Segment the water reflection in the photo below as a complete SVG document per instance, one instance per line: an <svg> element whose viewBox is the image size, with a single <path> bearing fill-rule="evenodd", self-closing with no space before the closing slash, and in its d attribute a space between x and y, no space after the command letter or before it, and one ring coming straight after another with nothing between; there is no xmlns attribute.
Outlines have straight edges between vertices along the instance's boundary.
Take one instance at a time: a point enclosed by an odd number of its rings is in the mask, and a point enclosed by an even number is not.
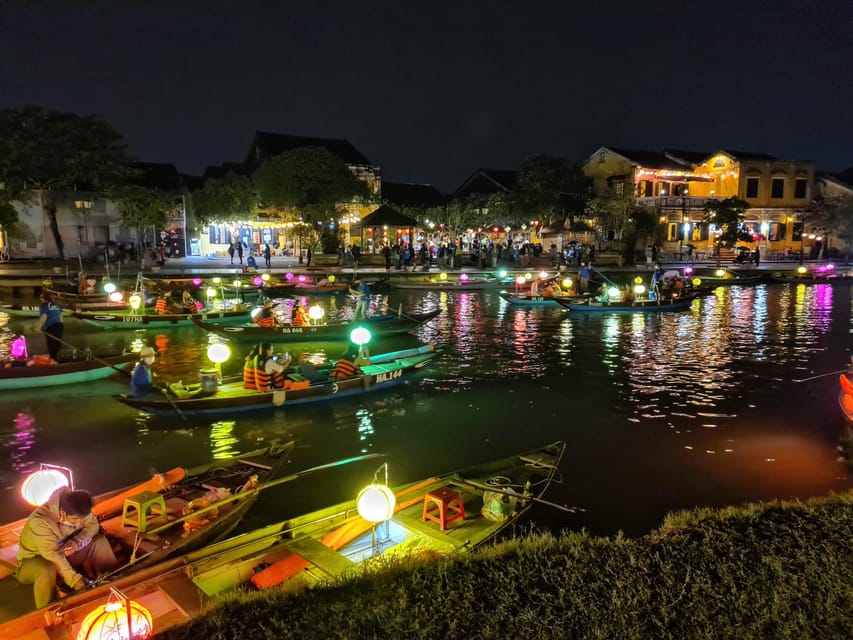
<svg viewBox="0 0 853 640"><path fill-rule="evenodd" d="M210 427L209 441L213 459L228 459L233 458L240 454L239 448L234 446L241 441L234 435L234 430L236 422L232 420L214 422Z"/></svg>

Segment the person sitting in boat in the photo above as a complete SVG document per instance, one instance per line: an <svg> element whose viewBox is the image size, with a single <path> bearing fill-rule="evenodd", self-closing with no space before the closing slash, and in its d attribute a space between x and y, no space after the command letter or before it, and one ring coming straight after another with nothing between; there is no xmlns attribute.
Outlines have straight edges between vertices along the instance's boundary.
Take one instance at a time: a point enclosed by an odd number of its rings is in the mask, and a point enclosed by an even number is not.
<svg viewBox="0 0 853 640"><path fill-rule="evenodd" d="M262 343L259 348L259 354L257 358L257 366L255 370L255 379L257 390L262 392L266 392L275 388L284 388L285 384L284 373L290 363L290 357L288 353L284 354L283 358L274 354L271 343Z"/></svg>
<svg viewBox="0 0 853 640"><path fill-rule="evenodd" d="M369 353L365 347L358 348L352 347L336 362L331 371L329 377L334 380L341 380L357 376L363 375L362 365L369 364Z"/></svg>
<svg viewBox="0 0 853 640"><path fill-rule="evenodd" d="M57 577L61 577L65 584L76 592L87 586L87 578L93 579L115 570L119 564L112 550L110 542L100 531L100 523L92 512L93 500L88 492L62 487L54 492L46 502L31 513L20 535L17 557L16 579L22 584L32 584L36 609L44 607L56 597ZM87 576L83 575L87 570L92 572Z"/></svg>
<svg viewBox="0 0 853 640"><path fill-rule="evenodd" d="M276 318L273 309L273 302L268 300L264 304L262 309L253 318L253 322L254 322L261 327L274 327L276 324Z"/></svg>
<svg viewBox="0 0 853 640"><path fill-rule="evenodd" d="M301 301L297 301L292 316L292 326L310 326L310 318L304 306Z"/></svg>
<svg viewBox="0 0 853 640"><path fill-rule="evenodd" d="M139 355L140 360L134 367L131 378L131 384L130 397L139 398L158 391L158 387L153 383L153 374L151 367L155 359L155 352L153 348L147 346L140 349Z"/></svg>

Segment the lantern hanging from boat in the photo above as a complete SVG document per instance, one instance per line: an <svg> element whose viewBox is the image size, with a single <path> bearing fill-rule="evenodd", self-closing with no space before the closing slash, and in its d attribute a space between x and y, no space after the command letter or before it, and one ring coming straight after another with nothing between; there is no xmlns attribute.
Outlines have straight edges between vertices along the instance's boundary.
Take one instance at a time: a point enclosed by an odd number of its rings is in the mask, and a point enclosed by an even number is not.
<svg viewBox="0 0 853 640"><path fill-rule="evenodd" d="M11 357L17 359L27 359L28 355L26 339L24 336L19 336L11 342L10 351Z"/></svg>
<svg viewBox="0 0 853 640"><path fill-rule="evenodd" d="M718 277L724 277L726 272L725 271L724 269L718 269L717 271L716 269L715 275Z"/></svg>
<svg viewBox="0 0 853 640"><path fill-rule="evenodd" d="M289 272L285 274L285 278L288 283L290 283L294 278L294 274L291 272Z"/></svg>
<svg viewBox="0 0 853 640"><path fill-rule="evenodd" d="M516 284L518 285L522 285L525 283L525 279L524 276L518 276L516 280Z"/></svg>
<svg viewBox="0 0 853 640"><path fill-rule="evenodd" d="M805 274L807 272L807 268L804 266L799 266L797 269L797 273L803 275L801 274Z"/></svg>
<svg viewBox="0 0 853 640"><path fill-rule="evenodd" d="M334 283L336 279L335 275L333 274L332 274L328 276L328 280L330 283Z"/></svg>
<svg viewBox="0 0 853 640"><path fill-rule="evenodd" d="M97 607L85 617L77 636L77 640L141 640L152 637L153 632L153 619L149 610L137 602L131 600L117 589L113 588L107 602Z"/></svg>
<svg viewBox="0 0 853 640"><path fill-rule="evenodd" d="M213 362L220 365L228 360L232 354L227 344L223 343L217 343L209 346L207 350L207 357Z"/></svg>
<svg viewBox="0 0 853 640"><path fill-rule="evenodd" d="M646 290L645 286L641 284L637 284L634 288L634 293L639 296L640 296L646 292Z"/></svg>
<svg viewBox="0 0 853 640"><path fill-rule="evenodd" d="M634 283L638 285L643 283L643 278L640 276L638 276L634 278Z"/></svg>
<svg viewBox="0 0 853 640"><path fill-rule="evenodd" d="M507 270L505 269L501 269L498 273L499 278L502 279L506 278L507 276Z"/></svg>
<svg viewBox="0 0 853 640"><path fill-rule="evenodd" d="M212 282L217 285L221 283L221 278L218 276L216 276L212 278Z"/></svg>
<svg viewBox="0 0 853 640"><path fill-rule="evenodd" d="M561 285L567 289L571 289L573 284L573 282L571 278L564 278Z"/></svg>
<svg viewBox="0 0 853 640"><path fill-rule="evenodd" d="M110 294L114 293L116 290L116 286L113 282L108 281L103 285L103 289L105 293Z"/></svg>
<svg viewBox="0 0 853 640"><path fill-rule="evenodd" d="M388 471L387 462L379 467L374 475L373 482L359 492L356 502L357 511L362 518L375 525L387 521L393 516L396 503L395 495L388 486ZM379 473L384 470L384 483L378 482Z"/></svg>
<svg viewBox="0 0 853 640"><path fill-rule="evenodd" d="M135 293L130 296L129 301L130 306L133 311L137 311L140 307L142 303L142 299L141 294Z"/></svg>
<svg viewBox="0 0 853 640"><path fill-rule="evenodd" d="M268 273L263 273L261 276L262 283L263 282L268 282L270 279L270 274Z"/></svg>
<svg viewBox="0 0 853 640"><path fill-rule="evenodd" d="M35 507L40 506L46 502L55 491L63 487L73 488L73 479L70 469L53 465L42 464L39 469L26 477L21 487L21 495L29 504Z"/></svg>
<svg viewBox="0 0 853 640"><path fill-rule="evenodd" d="M264 281L263 280L260 276L256 276L253 280L253 285L257 287L261 287L262 286Z"/></svg>
<svg viewBox="0 0 853 640"><path fill-rule="evenodd" d="M350 340L355 344L361 347L369 342L372 336L367 328L361 327L356 327L350 334Z"/></svg>
<svg viewBox="0 0 853 640"><path fill-rule="evenodd" d="M201 285L203 281L200 277L196 277L192 279L192 284L196 287L202 286Z"/></svg>
<svg viewBox="0 0 853 640"><path fill-rule="evenodd" d="M695 277L694 279L693 277L692 283L694 286L698 286L702 283L701 278L697 277Z"/></svg>
<svg viewBox="0 0 853 640"><path fill-rule="evenodd" d="M237 289L240 289L242 285L242 282L239 280L235 279L232 283L233 287Z"/></svg>
<svg viewBox="0 0 853 640"><path fill-rule="evenodd" d="M462 273L459 277L460 282L464 283L468 281L468 276L466 273Z"/></svg>
<svg viewBox="0 0 853 640"><path fill-rule="evenodd" d="M323 308L319 305L312 305L308 310L308 315L315 323L319 323L322 319L325 313Z"/></svg>
<svg viewBox="0 0 853 640"><path fill-rule="evenodd" d="M448 280L447 279L447 273L445 272L441 272L439 275L439 280L444 281Z"/></svg>
<svg viewBox="0 0 853 640"><path fill-rule="evenodd" d="M216 297L216 289L212 287L208 287L206 291L206 295L208 299L211 299Z"/></svg>
<svg viewBox="0 0 853 640"><path fill-rule="evenodd" d="M548 277L548 273L544 271L540 271L538 275L539 275L539 279L544 280L546 280Z"/></svg>
<svg viewBox="0 0 853 640"><path fill-rule="evenodd" d="M122 292L119 291L115 291L109 294L109 298L110 302L119 303L123 302L124 296Z"/></svg>

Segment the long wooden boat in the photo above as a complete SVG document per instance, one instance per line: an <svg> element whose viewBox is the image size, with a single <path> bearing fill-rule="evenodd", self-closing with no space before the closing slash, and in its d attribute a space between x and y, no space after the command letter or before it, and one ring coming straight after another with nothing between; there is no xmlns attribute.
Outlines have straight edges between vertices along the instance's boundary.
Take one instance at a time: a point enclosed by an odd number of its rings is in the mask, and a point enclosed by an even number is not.
<svg viewBox="0 0 853 640"><path fill-rule="evenodd" d="M250 322L235 324L222 321L218 316L209 313L206 320L196 316L192 320L199 328L233 339L249 340L257 342L282 342L348 340L350 332L357 327L367 327L373 335L390 335L408 332L440 315L440 309L424 313L415 313L395 312L372 316L364 320L351 322L339 322L306 326L298 326L286 325L270 327L262 327Z"/></svg>
<svg viewBox="0 0 853 640"><path fill-rule="evenodd" d="M748 286L762 283L767 281L767 278L763 275L744 276L738 275L723 276L709 275L705 275L693 274L701 280L701 285L710 287L727 286Z"/></svg>
<svg viewBox="0 0 853 640"><path fill-rule="evenodd" d="M587 296L581 295L559 296L530 295L529 293L520 293L500 292L499 296L511 304L525 306L540 306L561 307L557 300L558 297L568 301L583 301Z"/></svg>
<svg viewBox="0 0 853 640"><path fill-rule="evenodd" d="M840 385L841 387L838 400L839 400L839 405L847 420L848 426L853 426L853 381L845 374L840 374L839 379Z"/></svg>
<svg viewBox="0 0 853 640"><path fill-rule="evenodd" d="M375 564L393 558L416 558L423 562L436 562L440 557L480 547L517 522L520 517L543 500L543 495L552 483L561 481L559 468L566 444L558 442L527 452L392 488L396 501L391 519L375 526L358 515L356 500L340 503L215 543L195 552L188 553L116 584L122 593L151 612L154 633L160 633L199 614L220 596L240 589L263 589L287 582L310 585L344 574L354 576ZM103 590L74 594L51 609L41 611L0 626L0 637L67 637L60 634L77 634L86 615L108 598ZM449 495L461 502L465 514L444 525L423 517L424 506L434 504L427 496ZM26 636L37 631L45 636ZM360 487L353 487L354 497Z"/></svg>
<svg viewBox="0 0 853 640"><path fill-rule="evenodd" d="M580 302L557 300L558 304L573 312L582 312L637 313L682 311L688 309L694 300L693 296L683 298L664 300L637 300L631 303L621 302L603 302L593 298Z"/></svg>
<svg viewBox="0 0 853 640"><path fill-rule="evenodd" d="M30 366L12 366L0 368L0 391L17 390L73 384L93 381L103 379L119 371L123 371L126 366L139 358L137 353L128 353L115 356L93 358L90 354L85 354L74 360L52 364L37 364Z"/></svg>
<svg viewBox="0 0 853 640"><path fill-rule="evenodd" d="M371 356L371 364L362 367L363 374L348 379L315 383L303 388L261 392L243 387L242 379L228 382L219 386L214 395L194 398L168 398L157 396L134 398L123 395L115 397L122 403L145 412L173 415L177 412L188 414L241 412L291 406L332 400L389 388L405 381L426 365L442 351L431 344L416 348Z"/></svg>
<svg viewBox="0 0 853 640"><path fill-rule="evenodd" d="M218 322L245 322L249 317L248 312L244 309L220 312L215 310L205 310L200 313L139 314L131 311L117 312L92 312L76 311L69 313L71 317L105 329L122 329L126 330L150 328L168 328L182 326L192 326L195 319L216 318Z"/></svg>
<svg viewBox="0 0 853 640"><path fill-rule="evenodd" d="M445 280L432 276L433 277L389 279L386 283L394 288L406 290L440 290L463 291L490 289L509 286L513 284L512 279L484 278L451 279Z"/></svg>
<svg viewBox="0 0 853 640"><path fill-rule="evenodd" d="M111 542L121 564L115 571L99 580L95 590L110 587L168 559L193 551L228 535L249 509L265 485L271 481L288 460L295 443L291 441L285 444L277 444L229 459L219 460L191 469L176 468L141 483L96 496L93 511L100 521L102 531ZM16 585L11 573L15 570L19 536L27 520L22 519L0 527L0 582L5 590ZM141 494L162 498L167 511L161 516L158 510L143 517L144 524L141 528L134 509L124 518L126 500L139 501ZM25 587L26 598L15 603L21 614L32 607L32 588ZM58 607L86 595L84 591L61 600ZM19 638L23 636L0 631L0 638Z"/></svg>
<svg viewBox="0 0 853 640"><path fill-rule="evenodd" d="M771 274L771 283L782 283L803 284L807 285L816 284L850 284L853 280L853 272L847 272L841 271L836 273L808 271L810 272L799 274L795 272L787 272L783 273L775 272Z"/></svg>

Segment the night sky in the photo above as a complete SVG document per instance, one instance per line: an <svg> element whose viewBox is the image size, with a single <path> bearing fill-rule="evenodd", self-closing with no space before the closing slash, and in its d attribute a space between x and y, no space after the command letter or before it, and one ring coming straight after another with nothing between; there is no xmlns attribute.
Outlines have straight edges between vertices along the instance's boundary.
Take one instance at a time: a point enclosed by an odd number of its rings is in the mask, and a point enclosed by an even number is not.
<svg viewBox="0 0 853 640"><path fill-rule="evenodd" d="M127 138L131 152L143 161L174 163L183 173L200 174L206 165L243 160L255 129L299 135L348 139L393 181L430 183L451 192L478 168L513 169L528 155L547 152L581 162L601 145L646 149L745 150L814 161L819 170L840 171L853 163L853 0L758 0L556 1L293 1L184 2L180 0L51 2L0 0L0 108L31 104L103 117Z"/></svg>

